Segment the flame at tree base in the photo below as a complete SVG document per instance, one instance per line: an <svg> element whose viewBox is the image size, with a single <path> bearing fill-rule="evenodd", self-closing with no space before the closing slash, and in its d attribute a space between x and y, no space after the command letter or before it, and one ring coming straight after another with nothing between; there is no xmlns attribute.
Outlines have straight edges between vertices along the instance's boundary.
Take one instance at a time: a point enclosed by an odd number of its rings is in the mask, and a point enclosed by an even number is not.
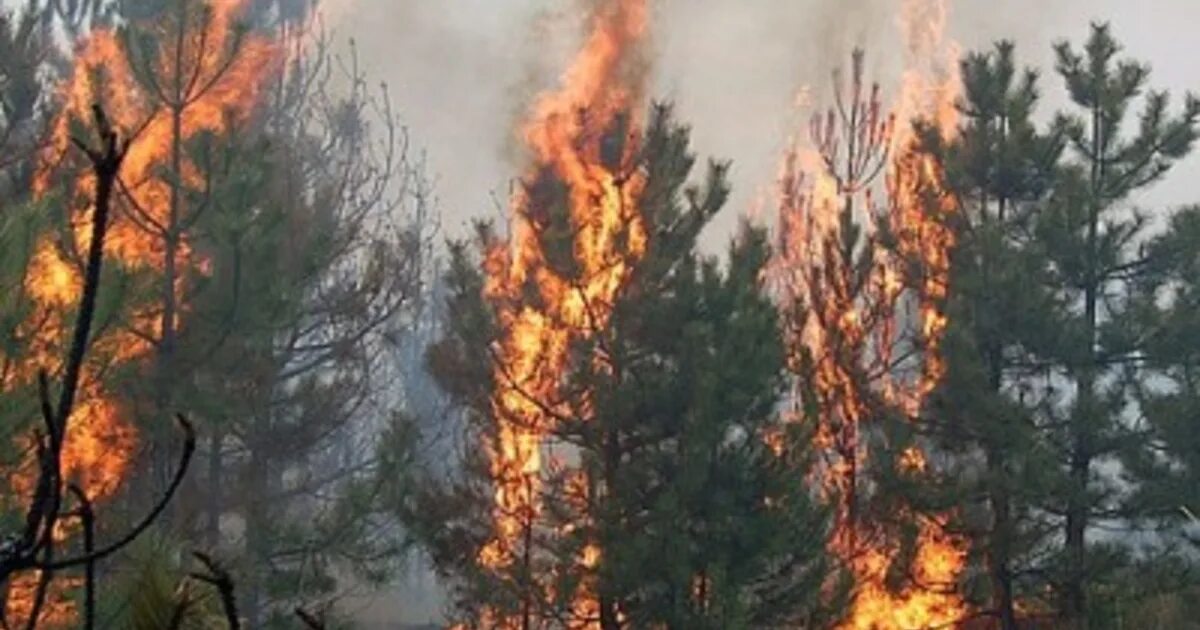
<svg viewBox="0 0 1200 630"><path fill-rule="evenodd" d="M945 535L940 525L921 520L915 555L911 561L914 573L910 583L895 591L889 587L889 573L896 560L895 554L879 549L868 549L852 562L856 578L857 590L846 622L842 627L848 630L914 630L955 627L966 617L967 609L961 597L955 591L965 560L961 542Z"/></svg>

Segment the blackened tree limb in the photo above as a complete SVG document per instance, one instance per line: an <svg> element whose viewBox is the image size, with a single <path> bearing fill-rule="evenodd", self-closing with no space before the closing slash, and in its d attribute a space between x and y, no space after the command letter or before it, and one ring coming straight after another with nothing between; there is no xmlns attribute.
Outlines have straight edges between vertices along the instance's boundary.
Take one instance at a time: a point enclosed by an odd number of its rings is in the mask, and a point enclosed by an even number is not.
<svg viewBox="0 0 1200 630"><path fill-rule="evenodd" d="M41 617L42 613L53 577L53 571L41 571L38 575L38 579L32 602L31 610L25 625L26 630L35 630ZM45 546L43 553L43 559L52 561L54 549L53 544L49 544ZM59 497L56 502L60 502L62 497Z"/></svg>
<svg viewBox="0 0 1200 630"><path fill-rule="evenodd" d="M76 139L72 140L89 158L97 184L81 300L64 368L62 387L57 407L50 404L47 378L39 377L40 405L47 428L49 445L39 463L39 480L26 522L37 540L31 549L28 545L0 563L0 581L7 579L13 571L26 567L41 554L40 565L53 565L53 546L63 500L63 480L61 472L61 457L68 421L74 406L95 314L99 284L103 262L103 248L108 225L114 184L128 149L128 143L121 142L100 106L94 104L93 111L100 147L95 149ZM55 571L44 567L39 575L27 627L31 630L36 627Z"/></svg>
<svg viewBox="0 0 1200 630"><path fill-rule="evenodd" d="M229 630L240 630L241 626L237 608L234 584L230 575L220 564L207 554L194 550L193 555L199 562L205 566L207 573L194 572L190 574L193 578L211 585L217 590L221 600L223 610Z"/></svg>
<svg viewBox="0 0 1200 630"><path fill-rule="evenodd" d="M192 425L183 415L177 415L177 420L185 435L185 441L179 464L168 488L157 504L153 508L142 520L119 539L101 548L81 556L71 557L45 564L33 564L39 569L59 570L83 565L89 562L96 562L126 547L139 537L153 524L166 509L185 477L196 448L196 435Z"/></svg>
<svg viewBox="0 0 1200 630"><path fill-rule="evenodd" d="M55 413L56 429L51 438L57 436L59 443L63 439L67 421L72 411L81 377L81 371L87 350L96 307L99 285L103 262L103 249L114 186L129 144L120 142L116 132L111 126L101 108L95 104L93 111L100 141L100 149L92 149L79 140L74 140L75 144L88 155L97 184L89 248L79 311L64 372L63 383Z"/></svg>

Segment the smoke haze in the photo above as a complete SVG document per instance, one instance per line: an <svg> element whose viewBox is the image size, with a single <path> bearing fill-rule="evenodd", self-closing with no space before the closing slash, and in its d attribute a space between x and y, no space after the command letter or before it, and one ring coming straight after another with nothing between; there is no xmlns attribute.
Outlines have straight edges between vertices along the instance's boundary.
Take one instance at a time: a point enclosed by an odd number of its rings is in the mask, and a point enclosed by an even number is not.
<svg viewBox="0 0 1200 630"><path fill-rule="evenodd" d="M337 37L356 39L363 66L373 78L386 81L417 146L426 151L438 188L447 234L458 236L473 217L500 215L513 175L520 172L512 131L531 93L549 84L569 53L572 36L578 34L578 0L335 0L332 6ZM753 211L771 188L780 150L809 114L795 105L800 92L819 105L828 93L831 68L848 63L849 52L858 45L868 49L867 73L889 87L896 79L903 53L897 24L899 0L659 0L653 25L653 97L675 102L680 118L693 126L695 147L701 157L733 160L734 207L717 219L709 234L709 245L719 246L741 213ZM1200 4L1183 0L1153 0L1137 3L1114 0L1003 1L960 0L951 5L951 34L966 50L979 49L1002 37L1016 40L1021 60L1042 68L1046 112L1062 103L1061 90L1052 73L1052 42L1065 37L1076 41L1085 36L1089 20L1111 20L1130 54L1154 64L1153 84L1179 94L1200 82L1200 69L1175 56L1171 42L1188 41L1187 25L1200 20ZM1148 195L1148 206L1189 202L1179 177ZM1200 174L1195 158L1181 168Z"/></svg>

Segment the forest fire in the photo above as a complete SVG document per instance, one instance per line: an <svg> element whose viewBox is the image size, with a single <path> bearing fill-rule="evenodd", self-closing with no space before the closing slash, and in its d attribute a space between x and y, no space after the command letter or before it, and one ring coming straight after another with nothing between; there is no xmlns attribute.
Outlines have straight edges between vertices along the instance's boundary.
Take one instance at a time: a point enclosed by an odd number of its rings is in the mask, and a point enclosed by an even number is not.
<svg viewBox="0 0 1200 630"><path fill-rule="evenodd" d="M604 140L622 125L632 135L642 90L634 58L648 26L646 0L622 0L598 4L588 19L590 32L562 79L562 87L538 96L520 132L535 164L513 202L509 241L493 244L485 261L486 295L496 306L503 335L497 344L493 409L500 427L489 452L496 488L495 539L484 549L479 561L492 568L528 560L530 540L541 510L541 477L549 464L543 462L548 433L560 415L587 416L587 410L545 402L562 399L559 388L570 342L604 326L610 305L644 250L646 235L638 212L639 176L623 173L635 148L624 144L613 154ZM539 211L537 194L551 181L566 187L571 225L551 225ZM573 235L570 267L543 247L546 231L569 229ZM594 605L582 600L573 606L577 619L571 627L591 627ZM594 566L600 551L590 546L579 560L582 567ZM502 620L496 627L525 627L517 620Z"/></svg>
<svg viewBox="0 0 1200 630"><path fill-rule="evenodd" d="M835 506L835 528L830 547L850 565L856 577L856 591L845 627L864 630L947 627L964 617L965 605L953 589L965 561L964 549L927 516L917 515L919 531L912 550L911 578L899 592L889 586L888 576L899 549L862 511L870 488L863 475L871 456L868 438L872 414L883 408L897 408L907 417L914 417L944 370L938 347L946 322L939 306L945 297L952 235L934 213L954 211L934 164L908 150L915 139L913 119L931 120L947 138L953 134L957 118L957 48L945 40L946 8L943 0L906 0L899 23L907 47L906 66L894 105L885 109L879 88L864 85L862 53L856 53L849 83L836 74L837 106L812 120L811 145L798 141L783 163L780 204L780 250L773 270L781 289L795 372L803 374L819 411L817 441L825 452L820 478ZM897 467L919 475L928 464L921 450L912 447L897 457ZM882 233L895 235L894 249L883 246ZM919 277L906 276L915 260Z"/></svg>
<svg viewBox="0 0 1200 630"><path fill-rule="evenodd" d="M38 243L24 282L32 308L22 332L30 339L28 356L2 386L7 390L30 385L40 369L55 376L61 368L70 320L81 293L83 272L76 252L86 251L89 235L88 211L95 191L95 179L73 159L72 136L77 121L90 119L93 104L100 104L113 125L132 140L119 177L123 196L105 239L105 253L125 273L171 278L171 300L150 300L116 316L95 333L91 362L84 367L79 397L66 434L62 473L95 502L113 497L129 473L138 441L137 432L118 396L102 383L119 366L150 357L166 325L176 329L182 322L183 308L164 308L162 301L181 303L190 274L205 273L205 260L190 244L182 222L192 214L191 199L206 193L204 175L190 155L188 145L203 134L223 134L252 114L265 79L275 65L277 46L263 37L244 35L235 23L244 3L240 0L216 0L206 7L184 3L168 18L137 28L149 28L166 43L147 58L114 30L95 28L78 47L72 74L60 88L62 108L53 123L52 136L35 175L34 194L45 197L61 182L67 191L64 202L70 209L70 231L63 237L46 236ZM7 609L10 619L22 619L30 614L29 584L18 580L10 588ZM33 479L31 470L12 481L19 496L28 496ZM64 602L43 612L48 620L69 618L71 605ZM161 171L179 173L178 181Z"/></svg>
<svg viewBox="0 0 1200 630"><path fill-rule="evenodd" d="M1196 592L1200 468L1194 420L1200 416L1200 206L1171 175L1194 165L1200 140L1200 99L1171 71L1163 82L1150 70L1186 59L1160 46L1137 58L1147 32L1186 41L1186 30L1138 29L1124 42L1117 3L1005 3L1004 20L954 0L399 2L395 0L29 0L0 6L0 423L7 430L0 535L0 629L446 627L456 630L810 629L883 630L1188 627L1188 597ZM1082 11L1095 20L1064 40L1043 28ZM819 74L788 105L797 62ZM504 180L510 190L497 219L483 212ZM779 132L799 111L807 120L790 139ZM1187 26L1187 8L1150 17Z"/></svg>

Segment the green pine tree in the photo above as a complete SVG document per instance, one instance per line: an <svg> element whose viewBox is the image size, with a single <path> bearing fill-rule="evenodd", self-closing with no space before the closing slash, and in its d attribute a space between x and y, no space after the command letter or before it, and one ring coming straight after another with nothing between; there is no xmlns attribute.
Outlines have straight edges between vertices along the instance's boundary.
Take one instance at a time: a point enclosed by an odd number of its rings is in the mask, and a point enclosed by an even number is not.
<svg viewBox="0 0 1200 630"><path fill-rule="evenodd" d="M190 374L179 386L180 398L208 427L189 507L198 526L186 535L241 560L235 567L244 614L255 627L294 627L293 608L329 602L349 588L385 580L400 550L376 518L379 494L369 480L376 466L375 432L401 404L395 393L400 377L387 359L393 336L415 318L430 231L435 228L422 169L405 150L405 139L383 93L373 93L348 59L352 89L338 94L331 69L342 62L320 46L292 59L266 90L260 120L226 137L205 137L193 150L208 157L212 173L206 214L193 224L191 235L210 260L208 273L198 280L179 345L179 361ZM227 524L233 518L245 524L240 535Z"/></svg>
<svg viewBox="0 0 1200 630"><path fill-rule="evenodd" d="M1039 509L1055 486L1053 461L1042 439L1042 424L1036 410L1045 395L1037 389L1038 374L1030 368L1054 324L1056 301L1037 279L1044 276L1027 237L1029 226L1045 208L1063 148L1061 130L1040 133L1032 120L1039 96L1035 71L1018 69L1012 44L1000 41L992 51L968 54L961 66L964 92L959 108L962 118L955 136L945 139L931 126L923 129L914 152L931 157L945 175L944 184L957 203L953 212L943 216L954 235L945 311L949 323L941 348L946 371L921 415L921 430L944 462L934 483L916 486L914 502L939 511L958 505L951 528L971 542L971 556L984 580L970 591L1005 630L1018 628L1016 603L1019 599L1028 611L1040 596L1040 581L1030 577L1040 570L1038 555L1049 543L1050 530Z"/></svg>
<svg viewBox="0 0 1200 630"><path fill-rule="evenodd" d="M1131 384L1138 412L1135 426L1146 445L1123 453L1123 463L1134 488L1124 507L1140 530L1148 531L1151 539L1143 558L1127 571L1128 582L1114 591L1131 618L1143 617L1159 624L1154 627L1181 627L1186 624L1186 602L1197 593L1200 583L1194 553L1200 541L1200 445L1197 441L1197 420L1200 416L1200 384L1196 377L1200 347L1200 256L1200 208L1191 205L1170 216L1166 231L1153 238L1144 249L1145 270L1129 287L1130 305L1122 315L1133 339L1139 340L1140 372Z"/></svg>
<svg viewBox="0 0 1200 630"><path fill-rule="evenodd" d="M1125 305L1117 288L1145 271L1138 247L1148 222L1145 214L1129 209L1134 195L1161 179L1179 159L1192 152L1200 119L1200 101L1189 95L1180 114L1170 115L1167 93L1145 90L1150 68L1143 64L1118 58L1121 49L1107 25L1094 25L1081 52L1065 42L1056 46L1057 66L1076 111L1064 118L1071 156L1061 173L1054 201L1036 224L1036 238L1046 260L1054 292L1063 305L1055 335L1059 342L1045 356L1060 372L1067 393L1053 410L1056 429L1047 438L1067 479L1059 501L1047 508L1061 516L1064 546L1059 580L1063 615L1076 627L1087 627L1093 607L1088 605L1088 590L1099 586L1105 568L1106 546L1088 542L1088 537L1097 521L1121 516L1121 490L1110 475L1099 472L1098 464L1140 444L1127 419L1131 401L1124 374L1140 348L1123 324ZM1128 114L1141 102L1135 130L1127 132Z"/></svg>
<svg viewBox="0 0 1200 630"><path fill-rule="evenodd" d="M689 131L675 123L668 107L656 107L638 144L635 170L645 176L639 210L647 223L646 252L612 305L611 317L572 349L563 377L565 395L587 401L588 414L562 417L549 438L566 464L541 471L543 513L528 516L524 560L496 569L479 566L478 556L492 536L493 480L487 463L478 455L498 431L492 405L493 369L488 350L498 330L492 304L482 296L483 279L466 244L452 247L446 333L429 355L434 374L466 415L469 439L461 472L448 481L420 480L398 508L417 542L429 551L436 567L452 587L457 608L470 624L486 626L488 614L519 620L522 628L557 627L555 619L570 619L576 596L592 598L600 627L743 628L787 624L816 624L837 584L824 550L827 520L805 484L810 450L800 425L783 425L779 415L783 359L775 308L760 286L768 252L762 232L747 228L733 246L726 266L696 253L696 238L726 200L725 165L712 164L702 185L686 185L695 159L688 150ZM568 190L543 178L531 196L546 225L567 224ZM546 230L537 236L547 251L567 252L571 230ZM599 552L593 566L578 561L589 547ZM496 237L484 227L484 242L494 245ZM608 132L610 140L623 132L619 124Z"/></svg>
<svg viewBox="0 0 1200 630"><path fill-rule="evenodd" d="M1171 217L1167 231L1156 238L1146 248L1147 272L1135 288L1133 313L1136 318L1138 338L1142 339L1146 373L1137 383L1137 400L1152 447L1131 453L1126 462L1138 487L1131 502L1134 513L1176 541L1181 537L1193 545L1200 545L1195 525L1200 523L1200 446L1196 423L1200 415L1200 382L1196 375L1200 353L1200 209L1192 205Z"/></svg>

